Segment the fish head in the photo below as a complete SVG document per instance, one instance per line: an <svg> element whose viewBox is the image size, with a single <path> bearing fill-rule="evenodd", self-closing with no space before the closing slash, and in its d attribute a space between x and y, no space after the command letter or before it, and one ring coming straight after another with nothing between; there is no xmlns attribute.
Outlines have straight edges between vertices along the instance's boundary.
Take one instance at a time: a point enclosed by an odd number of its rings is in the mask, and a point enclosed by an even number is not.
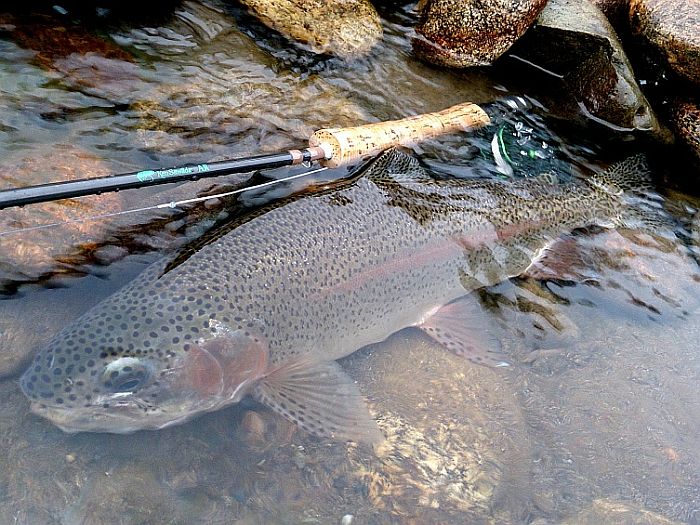
<svg viewBox="0 0 700 525"><path fill-rule="evenodd" d="M20 380L22 390L32 403L32 410L68 432L86 431L128 433L143 429L158 429L182 422L195 415L239 401L264 372L267 361L267 347L263 337L242 322L242 328L232 330L209 314L195 315L185 301L170 298L161 305L157 296L150 298L150 304L136 307L118 296L115 300L108 299L62 330L35 358Z"/></svg>

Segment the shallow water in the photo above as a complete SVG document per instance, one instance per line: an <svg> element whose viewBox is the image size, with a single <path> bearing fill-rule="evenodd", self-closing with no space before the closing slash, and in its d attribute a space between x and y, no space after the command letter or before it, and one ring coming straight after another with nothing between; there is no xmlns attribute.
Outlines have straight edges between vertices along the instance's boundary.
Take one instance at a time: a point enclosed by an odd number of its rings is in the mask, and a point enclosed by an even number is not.
<svg viewBox="0 0 700 525"><path fill-rule="evenodd" d="M514 365L504 369L479 367L455 357L411 329L347 357L341 364L357 381L388 440L375 450L311 437L252 401L165 430L128 435L66 434L32 414L16 380L24 362L61 326L132 277L158 254L200 234L228 209L231 216L241 211L229 202L190 209L180 214L140 213L124 222L89 221L79 228L55 227L40 236L1 236L0 367L0 523L339 523L348 514L358 523L700 523L700 363L698 198L659 186L667 218L650 229L578 232L575 237L585 256L576 269L587 279L539 281L517 278L479 292L481 303L499 326L503 352ZM465 100L485 102L522 89L537 100L539 93L505 71L443 72L413 60L407 36L413 15L409 9L385 7L385 40L366 58L353 63L308 55L261 28L234 5L204 0L183 2L138 16L113 11L57 13L48 8L41 17L18 12L2 15L0 41L0 174L3 185L39 183L67 175L82 176L199 161L301 146L314 128L349 125L438 109ZM202 189L201 185L164 193L131 191L87 201L83 206L0 211L2 231L182 198ZM649 147L641 141L568 128L553 112L547 132L565 143L564 156L574 175L585 172ZM498 175L493 166L476 153L485 138L459 135L416 148L423 161L461 177ZM695 177L654 154L658 175L686 179ZM297 185L271 194L250 196L241 205L251 207L305 187ZM87 30L78 30L71 22L80 19Z"/></svg>

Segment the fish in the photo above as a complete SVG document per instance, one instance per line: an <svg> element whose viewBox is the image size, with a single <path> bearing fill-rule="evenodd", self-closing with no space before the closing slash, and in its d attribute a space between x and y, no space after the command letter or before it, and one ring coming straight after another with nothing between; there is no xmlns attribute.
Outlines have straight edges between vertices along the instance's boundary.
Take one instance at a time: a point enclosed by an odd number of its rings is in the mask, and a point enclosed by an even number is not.
<svg viewBox="0 0 700 525"><path fill-rule="evenodd" d="M344 184L261 208L222 228L192 246L147 268L142 274L60 331L36 356L20 380L22 390L31 402L31 410L67 432L87 431L121 433L164 428L241 401L248 395L318 437L378 444L384 438L358 386L336 361L405 328L418 328L453 354L485 366L509 366L489 317L472 291L524 274L545 258L552 259L558 239L575 229L593 226L616 227L635 217L628 210L632 201L651 184L644 156L635 156L591 177L560 181L551 173L518 180L461 179L434 176L413 156L395 148L380 155Z"/></svg>

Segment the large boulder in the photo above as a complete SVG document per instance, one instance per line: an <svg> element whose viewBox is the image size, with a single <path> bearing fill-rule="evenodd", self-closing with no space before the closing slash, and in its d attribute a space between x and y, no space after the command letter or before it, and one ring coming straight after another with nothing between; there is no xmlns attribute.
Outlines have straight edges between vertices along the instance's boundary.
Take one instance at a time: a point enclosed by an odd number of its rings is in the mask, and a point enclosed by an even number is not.
<svg viewBox="0 0 700 525"><path fill-rule="evenodd" d="M660 53L672 70L679 75L696 83L700 83L700 0L632 0L630 4L630 24L633 31L641 36Z"/></svg>
<svg viewBox="0 0 700 525"><path fill-rule="evenodd" d="M614 30L602 12L588 0L550 0L533 27L518 43L512 52L563 78L584 111L590 117L613 127L628 130L658 131L658 123L651 107L639 87L630 63Z"/></svg>
<svg viewBox="0 0 700 525"><path fill-rule="evenodd" d="M495 0L488 2L476 0L427 0L420 2L421 15L416 31L418 36L413 40L413 46L416 53L425 60L434 64L452 67L464 67L488 65L504 53L527 29L534 21L547 0Z"/></svg>
<svg viewBox="0 0 700 525"><path fill-rule="evenodd" d="M245 6L266 25L290 39L306 45L311 51L321 54L330 54L349 59L365 55L382 36L382 28L379 15L368 0L240 0Z"/></svg>

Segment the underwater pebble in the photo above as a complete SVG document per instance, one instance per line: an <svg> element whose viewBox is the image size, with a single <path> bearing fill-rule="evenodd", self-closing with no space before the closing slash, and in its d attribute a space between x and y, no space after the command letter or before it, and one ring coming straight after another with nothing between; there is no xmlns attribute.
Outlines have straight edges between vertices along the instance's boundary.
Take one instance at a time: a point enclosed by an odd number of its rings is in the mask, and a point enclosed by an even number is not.
<svg viewBox="0 0 700 525"><path fill-rule="evenodd" d="M68 453L65 458L67 463L69 463L70 464L75 462L76 461L76 457L74 454L70 453Z"/></svg>
<svg viewBox="0 0 700 525"><path fill-rule="evenodd" d="M350 514L347 514L343 516L341 520L341 525L350 525L352 524L354 520L354 516Z"/></svg>
<svg viewBox="0 0 700 525"><path fill-rule="evenodd" d="M244 437L245 442L250 446L259 446L264 444L266 424L262 417L256 411L247 411L244 415L241 421L241 431Z"/></svg>

